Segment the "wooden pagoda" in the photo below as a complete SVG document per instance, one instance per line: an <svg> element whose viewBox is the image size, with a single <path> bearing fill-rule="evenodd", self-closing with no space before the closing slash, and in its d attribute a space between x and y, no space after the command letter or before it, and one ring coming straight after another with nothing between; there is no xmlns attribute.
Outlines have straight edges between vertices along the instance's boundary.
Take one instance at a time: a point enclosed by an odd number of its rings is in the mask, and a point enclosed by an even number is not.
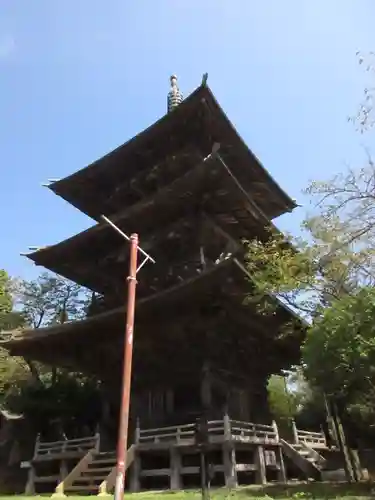
<svg viewBox="0 0 375 500"><path fill-rule="evenodd" d="M95 375L100 378L115 404L120 388L128 250L128 246L114 230L99 219L104 214L126 233L138 232L142 247L155 258L156 264L149 264L140 271L137 293L131 408L133 428L137 417L143 429L186 424L193 421L203 408L211 420L227 418L254 423L271 422L267 404L266 386L269 375L298 362L303 331L302 325L288 336L279 336L282 326L291 319L291 311L280 303L272 317L258 314L255 305L243 301L252 291L251 279L244 266L243 239L267 239L272 219L295 208L295 203L277 184L242 140L219 105L205 81L195 91L154 124L126 143L87 167L50 185L50 189L96 221L93 227L57 244L43 248L28 255L32 261L91 289L97 296L88 319L21 333L8 341L7 347L12 354ZM139 476L133 484L134 489L139 488Z"/></svg>

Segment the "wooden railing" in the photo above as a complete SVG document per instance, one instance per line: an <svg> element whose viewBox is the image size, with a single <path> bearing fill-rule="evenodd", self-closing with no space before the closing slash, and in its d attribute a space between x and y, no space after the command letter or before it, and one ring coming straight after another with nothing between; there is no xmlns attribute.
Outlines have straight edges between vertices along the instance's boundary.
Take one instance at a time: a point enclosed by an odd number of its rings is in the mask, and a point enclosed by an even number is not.
<svg viewBox="0 0 375 500"><path fill-rule="evenodd" d="M59 441L49 442L41 441L39 436L36 441L33 460L37 460L43 458L45 459L57 457L61 455L70 454L85 455L90 450L99 450L100 440L99 434L95 434L94 436L72 439L67 439Z"/></svg>
<svg viewBox="0 0 375 500"><path fill-rule="evenodd" d="M325 434L322 432L317 432L309 431L298 429L293 420L293 428L294 444L303 444L308 446L312 448L324 448L327 446Z"/></svg>
<svg viewBox="0 0 375 500"><path fill-rule="evenodd" d="M223 420L214 420L208 422L208 437L211 442L226 440L230 439L249 442L277 443L279 439L276 423L268 425L232 420L225 416ZM196 424L186 424L186 425L147 429L140 429L138 433L138 444L152 444L177 442L175 443L189 442L193 443L195 439L195 434Z"/></svg>
<svg viewBox="0 0 375 500"><path fill-rule="evenodd" d="M39 435L37 436L34 449L34 454L30 462L22 462L21 467L28 469L28 478L25 491L26 495L35 495L35 483L53 483L57 484L67 477L69 473L67 466L66 459L73 458L79 459L85 456L89 456L90 452L94 452L99 450L100 442L100 437L98 433L93 436L83 438L71 439L66 439L59 441L49 442L41 441ZM37 474L38 466L47 461L58 461L60 471L58 475L50 476L41 476Z"/></svg>
<svg viewBox="0 0 375 500"><path fill-rule="evenodd" d="M312 447L326 447L326 440L325 436L323 432L313 432L301 430L298 430L298 443L302 443Z"/></svg>
<svg viewBox="0 0 375 500"><path fill-rule="evenodd" d="M242 421L230 420L230 427L232 438L237 439L244 441L265 442L279 442L278 430L275 421L270 425L244 422Z"/></svg>
<svg viewBox="0 0 375 500"><path fill-rule="evenodd" d="M178 442L182 440L193 440L195 435L195 424L186 424L186 425L147 429L141 429L139 432L139 444L167 442L174 441Z"/></svg>

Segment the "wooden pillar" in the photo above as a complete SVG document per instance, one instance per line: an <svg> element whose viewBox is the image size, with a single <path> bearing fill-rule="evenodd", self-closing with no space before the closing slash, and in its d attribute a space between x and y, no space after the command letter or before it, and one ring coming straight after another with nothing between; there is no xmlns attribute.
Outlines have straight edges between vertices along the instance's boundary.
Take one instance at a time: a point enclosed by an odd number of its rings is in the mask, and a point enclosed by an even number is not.
<svg viewBox="0 0 375 500"><path fill-rule="evenodd" d="M227 411L226 411L223 418L224 436L224 440L227 441L232 441L231 426L230 420Z"/></svg>
<svg viewBox="0 0 375 500"><path fill-rule="evenodd" d="M272 421L272 426L275 436L276 443L277 442L279 442L279 433L277 424L275 420Z"/></svg>
<svg viewBox="0 0 375 500"><path fill-rule="evenodd" d="M298 431L296 425L295 421L296 420L292 419L292 426L293 440L293 444L297 444L298 446L299 442Z"/></svg>
<svg viewBox="0 0 375 500"><path fill-rule="evenodd" d="M174 409L174 392L172 389L168 389L166 392L166 413L169 415L173 413Z"/></svg>
<svg viewBox="0 0 375 500"><path fill-rule="evenodd" d="M284 483L288 482L287 481L285 467L283 456L282 447L278 444L278 445L276 449L276 458L278 466L279 467L277 477L278 475L278 481ZM275 420L272 421L272 425L275 435L275 439L277 443L281 442L280 441L279 437L279 433L277 424Z"/></svg>
<svg viewBox="0 0 375 500"><path fill-rule="evenodd" d="M60 467L60 481L63 481L69 473L67 464L66 460L61 460Z"/></svg>
<svg viewBox="0 0 375 500"><path fill-rule="evenodd" d="M208 413L212 406L212 380L210 364L207 360L202 367L201 380L201 404L204 411Z"/></svg>
<svg viewBox="0 0 375 500"><path fill-rule="evenodd" d="M25 489L25 495L27 496L31 496L35 495L35 468L33 464L31 462L28 474L28 478Z"/></svg>
<svg viewBox="0 0 375 500"><path fill-rule="evenodd" d="M60 471L59 469L60 477L60 481L63 481L68 474L68 468L66 460L61 460L60 463ZM66 447L67 441L65 437L65 441L62 447L62 453L64 454L66 450Z"/></svg>
<svg viewBox="0 0 375 500"><path fill-rule="evenodd" d="M266 475L266 467L265 463L264 450L263 446L259 445L256 448L256 463L257 467L256 472L256 482L263 485L266 484L267 480Z"/></svg>
<svg viewBox="0 0 375 500"><path fill-rule="evenodd" d="M226 487L233 488L237 487L238 483L237 479L236 462L235 447L227 443L224 443L222 451L224 472L224 479Z"/></svg>
<svg viewBox="0 0 375 500"><path fill-rule="evenodd" d="M33 463L33 461L37 456L39 451L40 439L40 434L37 434L36 440L35 442L33 458L30 464L27 483L25 489L25 494L28 495L35 495L35 480L36 474L35 467Z"/></svg>
<svg viewBox="0 0 375 500"><path fill-rule="evenodd" d="M354 476L356 481L360 481L364 479L363 474L363 469L362 469L360 460L359 455L357 450L351 449L349 447L349 452L351 455L351 460L353 468Z"/></svg>
<svg viewBox="0 0 375 500"><path fill-rule="evenodd" d="M278 446L276 454L277 454L277 459L279 468L277 476L278 476L278 481L282 483L286 483L287 481L286 471L285 466L283 455L282 447Z"/></svg>
<svg viewBox="0 0 375 500"><path fill-rule="evenodd" d="M227 413L225 413L223 421L224 427L224 439L222 451L224 471L224 479L226 487L233 488L237 487L238 482L237 478L236 461L236 457L235 448L233 443L231 429L231 425L229 417Z"/></svg>
<svg viewBox="0 0 375 500"><path fill-rule="evenodd" d="M170 476L170 490L182 490L181 472L181 467L182 463L180 450L176 447L172 447L170 450L170 469L171 467Z"/></svg>
<svg viewBox="0 0 375 500"><path fill-rule="evenodd" d="M130 483L129 487L131 492L140 492L140 479L141 465L138 447L139 443L140 431L140 423L138 418L136 424L135 434L134 441L134 446L135 446L133 463L130 470Z"/></svg>

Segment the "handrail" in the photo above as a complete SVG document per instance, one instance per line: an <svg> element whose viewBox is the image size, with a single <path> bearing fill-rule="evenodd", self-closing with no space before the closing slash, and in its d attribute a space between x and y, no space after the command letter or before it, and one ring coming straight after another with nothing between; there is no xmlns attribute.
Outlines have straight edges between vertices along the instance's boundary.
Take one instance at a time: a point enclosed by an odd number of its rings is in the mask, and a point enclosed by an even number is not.
<svg viewBox="0 0 375 500"><path fill-rule="evenodd" d="M244 421L234 420L230 420L231 425L236 424L246 426L248 427L252 427L260 429L268 430L272 430L273 428L272 424L261 424L248 422Z"/></svg>
<svg viewBox="0 0 375 500"><path fill-rule="evenodd" d="M295 428L295 444L305 444L309 445L313 447L314 445L319 446L326 446L326 438L324 432L320 432L303 430Z"/></svg>
<svg viewBox="0 0 375 500"><path fill-rule="evenodd" d="M242 438L247 439L252 438L256 440L262 439L276 441L279 439L277 429L274 424L261 424L241 421L237 420L224 419L222 420L216 420L208 421L208 430L209 436L216 437L221 435L226 439L226 422L229 422L230 431L229 440L231 435L234 439ZM157 443L164 440L175 440L177 443L186 439L190 439L195 436L195 428L196 424L185 424L158 428L144 429L140 429L139 434L139 443L144 444L152 442Z"/></svg>
<svg viewBox="0 0 375 500"><path fill-rule="evenodd" d="M97 440L97 436L95 435L93 436L81 438L67 439L52 442L43 441L39 443L39 446L43 446L43 447L47 446L51 446L69 443L76 444L78 444L88 442L93 442Z"/></svg>
<svg viewBox="0 0 375 500"><path fill-rule="evenodd" d="M141 429L140 428L140 433L141 435L147 433L153 432L174 430L178 428L195 428L195 424L182 424L184 425L179 425L163 427L159 428Z"/></svg>
<svg viewBox="0 0 375 500"><path fill-rule="evenodd" d="M320 437L322 436L322 434L321 432L317 432L301 430L298 429L298 433L301 435L313 436Z"/></svg>
<svg viewBox="0 0 375 500"><path fill-rule="evenodd" d="M32 458L36 459L39 457L44 457L49 455L53 456L68 452L77 452L87 453L88 450L93 449L99 450L100 437L98 433L93 436L81 438L65 439L66 440L44 442L37 438L35 449L34 457Z"/></svg>

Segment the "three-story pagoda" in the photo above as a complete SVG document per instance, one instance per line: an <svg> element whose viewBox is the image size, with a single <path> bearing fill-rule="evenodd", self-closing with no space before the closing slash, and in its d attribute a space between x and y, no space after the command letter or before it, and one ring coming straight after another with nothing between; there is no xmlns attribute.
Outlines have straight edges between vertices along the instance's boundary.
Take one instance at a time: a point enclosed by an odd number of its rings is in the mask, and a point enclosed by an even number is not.
<svg viewBox="0 0 375 500"><path fill-rule="evenodd" d="M109 390L115 401L120 389L129 248L118 234L99 218L104 214L126 233L138 232L141 247L151 254L157 264L147 264L140 272L137 293L131 413L147 425L166 425L187 422L204 407L212 416L222 414L224 406L232 417L241 420L261 421L268 418L266 383L269 375L298 362L303 327L287 337L279 335L281 328L291 317L291 312L280 303L274 316L259 315L254 304L243 302L253 289L244 265L243 239L268 239L271 220L294 209L296 204L277 184L242 140L218 103L205 81L183 101L173 76L168 113L151 126L107 155L79 171L49 185L51 190L96 221L92 227L62 242L43 248L28 255L32 261L92 290L96 295L89 317L84 320L23 332L7 343L10 353L97 376Z"/></svg>

